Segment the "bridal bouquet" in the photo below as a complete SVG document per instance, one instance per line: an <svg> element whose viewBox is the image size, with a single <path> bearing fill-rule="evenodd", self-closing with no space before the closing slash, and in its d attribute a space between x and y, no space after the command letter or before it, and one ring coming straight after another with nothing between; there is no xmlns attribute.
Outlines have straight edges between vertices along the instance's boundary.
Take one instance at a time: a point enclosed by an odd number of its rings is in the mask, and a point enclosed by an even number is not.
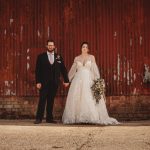
<svg viewBox="0 0 150 150"><path fill-rule="evenodd" d="M100 103L99 102L102 97L103 95L104 97L105 88L105 84L104 79L100 79L100 78L96 80L94 80L94 82L91 88L92 90L93 95L96 101L96 103Z"/></svg>

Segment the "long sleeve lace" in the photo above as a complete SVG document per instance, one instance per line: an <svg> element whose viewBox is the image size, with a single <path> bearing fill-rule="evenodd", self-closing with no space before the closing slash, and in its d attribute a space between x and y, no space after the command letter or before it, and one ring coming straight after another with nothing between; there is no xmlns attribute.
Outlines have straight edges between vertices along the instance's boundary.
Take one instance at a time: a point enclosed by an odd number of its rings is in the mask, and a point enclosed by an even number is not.
<svg viewBox="0 0 150 150"><path fill-rule="evenodd" d="M101 77L100 76L100 75L98 67L95 61L95 57L93 55L92 60L92 65L91 70L93 74L93 79L95 80Z"/></svg>
<svg viewBox="0 0 150 150"><path fill-rule="evenodd" d="M70 70L68 74L69 80L71 82L77 70L76 58L75 58Z"/></svg>

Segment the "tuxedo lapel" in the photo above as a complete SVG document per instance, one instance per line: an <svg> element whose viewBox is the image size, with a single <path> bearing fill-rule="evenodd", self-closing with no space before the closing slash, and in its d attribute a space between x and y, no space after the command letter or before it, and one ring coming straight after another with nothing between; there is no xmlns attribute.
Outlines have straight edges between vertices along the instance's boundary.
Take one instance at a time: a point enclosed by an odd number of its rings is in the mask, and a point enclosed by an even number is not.
<svg viewBox="0 0 150 150"><path fill-rule="evenodd" d="M45 53L45 59L48 64L50 64L47 53Z"/></svg>
<svg viewBox="0 0 150 150"><path fill-rule="evenodd" d="M54 53L54 63L55 63L57 55L58 54Z"/></svg>

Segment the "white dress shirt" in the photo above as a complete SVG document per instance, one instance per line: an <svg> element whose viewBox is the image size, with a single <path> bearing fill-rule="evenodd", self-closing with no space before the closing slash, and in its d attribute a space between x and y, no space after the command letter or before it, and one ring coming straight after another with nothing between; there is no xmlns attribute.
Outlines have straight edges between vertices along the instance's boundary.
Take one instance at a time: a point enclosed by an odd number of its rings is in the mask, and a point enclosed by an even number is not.
<svg viewBox="0 0 150 150"><path fill-rule="evenodd" d="M47 53L50 64L53 64L54 62L54 52L48 52L47 50Z"/></svg>

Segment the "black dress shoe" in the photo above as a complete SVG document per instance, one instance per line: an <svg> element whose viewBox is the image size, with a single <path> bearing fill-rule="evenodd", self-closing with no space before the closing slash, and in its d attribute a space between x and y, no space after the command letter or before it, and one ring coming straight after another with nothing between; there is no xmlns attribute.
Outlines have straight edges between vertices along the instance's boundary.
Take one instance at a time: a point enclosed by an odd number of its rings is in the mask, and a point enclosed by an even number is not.
<svg viewBox="0 0 150 150"><path fill-rule="evenodd" d="M43 122L40 120L35 120L34 124L39 124Z"/></svg>

